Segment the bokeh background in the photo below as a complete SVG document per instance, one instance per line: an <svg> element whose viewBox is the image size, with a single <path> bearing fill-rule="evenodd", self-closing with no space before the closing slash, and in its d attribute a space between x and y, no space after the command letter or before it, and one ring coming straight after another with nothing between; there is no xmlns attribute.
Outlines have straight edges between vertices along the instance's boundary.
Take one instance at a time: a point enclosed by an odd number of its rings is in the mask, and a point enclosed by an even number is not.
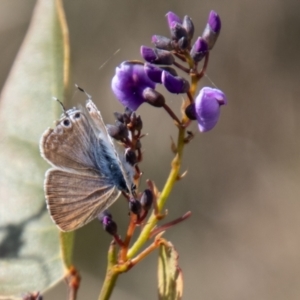
<svg viewBox="0 0 300 300"><path fill-rule="evenodd" d="M300 125L299 80L300 2L295 0L250 0L179 1L169 0L78 0L64 2L70 33L72 57L72 82L84 87L93 97L108 124L113 122L112 112L122 109L112 94L109 86L116 66L126 59L140 59L139 52L140 45L150 45L151 34L169 34L164 15L170 10L181 16L188 14L194 21L197 35L201 34L211 9L217 10L222 20L222 31L217 43L211 54L207 73L210 79L204 78L202 85L216 86L224 91L228 98L228 105L223 107L220 121L214 130L205 134L197 133L197 126L193 125L196 135L185 151L183 170L188 169L188 176L178 183L167 205L170 220L190 210L194 213L189 220L169 230L164 236L174 244L180 255L179 262L184 274L184 299L252 299L300 299L300 146L299 139ZM144 132L150 134L142 141L145 153L141 167L144 173L143 179L152 178L161 189L170 169L171 154L169 137L177 132L164 111L144 105L139 111L144 121ZM79 292L79 299L97 299L106 267L106 254L110 238L96 221L77 231L74 253L75 263L82 273L82 285ZM35 1L0 0L0 84L2 88L28 27ZM157 256L154 252L149 258L119 278L112 299L157 299ZM126 202L120 199L111 210L122 234L126 228L128 219ZM45 300L66 298L65 287L62 283L45 294ZM181 96L168 97L168 102L175 110L180 108ZM78 95L70 97L70 105L76 104L84 99Z"/></svg>

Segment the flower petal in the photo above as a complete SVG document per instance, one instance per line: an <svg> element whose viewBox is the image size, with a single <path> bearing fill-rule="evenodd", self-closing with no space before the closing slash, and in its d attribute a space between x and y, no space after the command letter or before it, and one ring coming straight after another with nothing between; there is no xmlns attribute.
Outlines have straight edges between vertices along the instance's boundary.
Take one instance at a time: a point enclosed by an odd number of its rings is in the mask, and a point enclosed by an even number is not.
<svg viewBox="0 0 300 300"><path fill-rule="evenodd" d="M217 124L220 114L220 106L226 104L227 100L225 94L220 90L207 87L203 87L195 100L195 107L198 124L199 129L202 133L210 130Z"/></svg>

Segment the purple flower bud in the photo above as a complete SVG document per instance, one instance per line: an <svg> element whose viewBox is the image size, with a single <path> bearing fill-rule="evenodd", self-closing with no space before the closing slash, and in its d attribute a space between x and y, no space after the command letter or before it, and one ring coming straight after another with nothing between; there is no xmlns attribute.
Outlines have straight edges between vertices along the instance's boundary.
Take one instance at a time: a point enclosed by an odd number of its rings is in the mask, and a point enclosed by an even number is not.
<svg viewBox="0 0 300 300"><path fill-rule="evenodd" d="M178 43L177 43L179 48L182 50L183 50L187 49L190 43L189 39L187 37L183 37L179 39Z"/></svg>
<svg viewBox="0 0 300 300"><path fill-rule="evenodd" d="M213 31L216 33L219 33L221 29L221 21L219 16L216 12L212 10L209 15L208 22L208 23Z"/></svg>
<svg viewBox="0 0 300 300"><path fill-rule="evenodd" d="M143 46L141 46L140 51L142 57L148 62L156 64L171 65L173 64L175 59L171 53L171 52L164 50L158 49L154 49L149 47Z"/></svg>
<svg viewBox="0 0 300 300"><path fill-rule="evenodd" d="M145 72L152 81L156 83L162 83L161 78L162 72L163 70L159 67L152 64L145 63L144 67L145 71Z"/></svg>
<svg viewBox="0 0 300 300"><path fill-rule="evenodd" d="M203 38L199 37L198 38L192 47L191 51L190 52L191 57L192 57L195 62L200 62L207 53L208 51L208 46L206 42Z"/></svg>
<svg viewBox="0 0 300 300"><path fill-rule="evenodd" d="M177 41L184 37L185 38L187 38L187 32L183 26L182 27L181 23L176 22L172 22L170 29L171 33L171 35L172 39Z"/></svg>
<svg viewBox="0 0 300 300"><path fill-rule="evenodd" d="M126 125L119 121L116 121L116 125L107 124L106 126L108 134L113 138L117 140L122 140L128 136L128 130Z"/></svg>
<svg viewBox="0 0 300 300"><path fill-rule="evenodd" d="M149 189L145 189L141 197L140 201L143 208L148 211L151 207L153 202L153 194L151 190Z"/></svg>
<svg viewBox="0 0 300 300"><path fill-rule="evenodd" d="M123 123L124 123L124 115L123 114L118 112L114 112L115 119Z"/></svg>
<svg viewBox="0 0 300 300"><path fill-rule="evenodd" d="M142 120L140 116L136 116L136 114L134 111L131 115L130 120L131 125L131 129L134 130L140 131L142 129L143 125L143 124Z"/></svg>
<svg viewBox="0 0 300 300"><path fill-rule="evenodd" d="M171 28L172 22L176 22L180 24L182 23L182 21L179 17L179 16L174 13L170 11L170 13L169 11L166 15L168 23L169 28Z"/></svg>
<svg viewBox="0 0 300 300"><path fill-rule="evenodd" d="M164 70L168 72L174 76L177 76L177 73L175 69L171 67L167 66L165 66L159 67L152 64L145 63L144 67L145 71L145 72L152 81L156 83L162 83L162 78L161 80L162 74L162 73Z"/></svg>
<svg viewBox="0 0 300 300"><path fill-rule="evenodd" d="M209 16L207 24L202 35L203 38L203 40L204 38L208 45L208 49L211 50L213 47L217 39L221 29L221 21L219 16L215 11L211 11Z"/></svg>
<svg viewBox="0 0 300 300"><path fill-rule="evenodd" d="M194 32L194 25L191 18L190 17L186 15L183 20L182 25L185 30L186 30L188 39L191 40L193 38Z"/></svg>
<svg viewBox="0 0 300 300"><path fill-rule="evenodd" d="M170 74L174 76L178 76L178 75L175 69L171 67L167 66L162 66L161 69L166 71L170 73Z"/></svg>
<svg viewBox="0 0 300 300"><path fill-rule="evenodd" d="M220 90L208 87L201 88L201 90L195 100L195 109L198 123L198 127L201 132L205 132L211 130L217 123L219 118L220 112L220 106L227 104L227 99L224 93Z"/></svg>
<svg viewBox="0 0 300 300"><path fill-rule="evenodd" d="M128 107L125 107L124 116L125 118L125 116L129 118L131 117L131 115L134 111ZM130 121L126 122L126 123L130 123L128 122Z"/></svg>
<svg viewBox="0 0 300 300"><path fill-rule="evenodd" d="M129 209L132 213L136 215L140 215L141 211L141 204L138 200L134 199L130 199L129 202Z"/></svg>
<svg viewBox="0 0 300 300"><path fill-rule="evenodd" d="M145 100L143 97L143 90L149 87L153 89L155 88L155 83L149 79L147 75L144 70L144 64L132 61L126 61L116 68L116 72L112 80L112 89L115 95L121 103L123 105L130 108L132 110L136 110Z"/></svg>
<svg viewBox="0 0 300 300"><path fill-rule="evenodd" d="M112 216L108 211L103 211L98 217L98 218L102 224L105 231L112 235L116 235L117 233L117 224L113 221Z"/></svg>
<svg viewBox="0 0 300 300"><path fill-rule="evenodd" d="M180 94L181 93L185 93L189 91L190 85L189 87L189 82L185 79L181 77L172 75L168 72L167 71L163 71L162 76L162 82L166 88L170 93Z"/></svg>
<svg viewBox="0 0 300 300"><path fill-rule="evenodd" d="M172 40L166 37L158 35L153 35L151 40L153 44L154 44L156 48L165 50L169 50L169 51L173 49Z"/></svg>
<svg viewBox="0 0 300 300"><path fill-rule="evenodd" d="M133 149L127 148L125 151L125 158L128 163L132 166L134 166L137 162L137 157L135 151L131 150Z"/></svg>
<svg viewBox="0 0 300 300"><path fill-rule="evenodd" d="M185 112L186 116L191 120L197 120L196 110L195 107L195 103L192 103L186 107Z"/></svg>
<svg viewBox="0 0 300 300"><path fill-rule="evenodd" d="M155 107L163 107L165 103L165 99L163 95L153 89L149 88L146 88L143 93L143 95L146 101L151 105Z"/></svg>

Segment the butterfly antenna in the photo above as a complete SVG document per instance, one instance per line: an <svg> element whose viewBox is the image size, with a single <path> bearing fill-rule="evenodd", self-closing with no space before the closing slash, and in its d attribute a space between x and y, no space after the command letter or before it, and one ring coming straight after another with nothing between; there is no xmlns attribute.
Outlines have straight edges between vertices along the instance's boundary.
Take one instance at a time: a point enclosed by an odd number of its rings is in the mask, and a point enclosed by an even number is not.
<svg viewBox="0 0 300 300"><path fill-rule="evenodd" d="M89 98L87 99L92 99L91 95L88 94L84 89L80 87L76 84L75 83L75 87L80 91L84 93L85 93L85 95Z"/></svg>
<svg viewBox="0 0 300 300"><path fill-rule="evenodd" d="M53 100L57 101L61 106L64 114L67 116L68 115L64 105L63 104L58 98L54 97L53 96Z"/></svg>

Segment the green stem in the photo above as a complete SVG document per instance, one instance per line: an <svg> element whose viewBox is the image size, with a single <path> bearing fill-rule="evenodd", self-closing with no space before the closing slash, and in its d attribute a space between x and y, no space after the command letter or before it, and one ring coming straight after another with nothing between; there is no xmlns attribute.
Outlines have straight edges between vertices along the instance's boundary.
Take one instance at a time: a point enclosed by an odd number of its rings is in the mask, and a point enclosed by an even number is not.
<svg viewBox="0 0 300 300"><path fill-rule="evenodd" d="M112 293L116 282L118 278L119 273L115 272L114 268L109 271L107 271L106 275L98 300L108 300L110 297Z"/></svg>
<svg viewBox="0 0 300 300"><path fill-rule="evenodd" d="M158 200L158 207L160 213L164 206L166 201L170 194L174 185L178 178L184 146L185 128L179 127L179 130L177 146L177 153L172 162L172 167L169 176L165 185L162 191ZM155 214L153 212L139 236L135 243L129 250L127 256L128 259L132 259L137 253L148 239L153 228L154 228L158 221Z"/></svg>
<svg viewBox="0 0 300 300"><path fill-rule="evenodd" d="M119 274L114 267L117 263L117 251L116 246L114 241L110 245L108 253L108 263L106 275L98 300L108 300L110 297L112 293Z"/></svg>

